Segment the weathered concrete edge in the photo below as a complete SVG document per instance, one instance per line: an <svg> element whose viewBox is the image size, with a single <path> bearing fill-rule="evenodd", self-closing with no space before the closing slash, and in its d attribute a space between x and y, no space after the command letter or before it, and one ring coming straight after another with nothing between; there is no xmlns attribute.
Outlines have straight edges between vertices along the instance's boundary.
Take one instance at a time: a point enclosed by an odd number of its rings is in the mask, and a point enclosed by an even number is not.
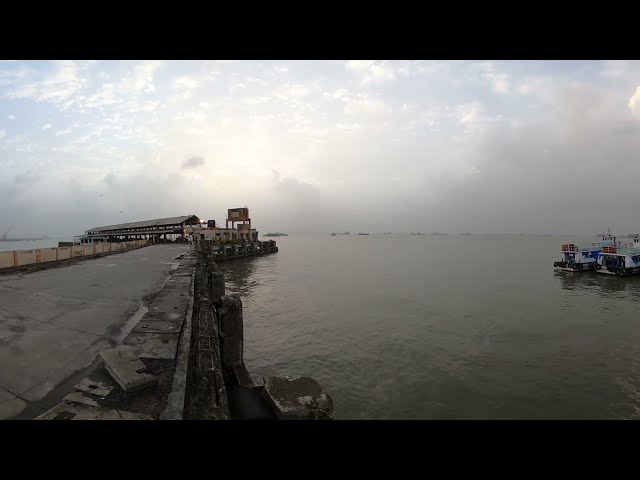
<svg viewBox="0 0 640 480"><path fill-rule="evenodd" d="M191 342L192 318L194 302L195 274L195 263L191 257L193 270L191 275L190 296L184 321L179 340L176 357L176 364L171 389L167 398L167 404L165 408L161 413L159 417L160 420L182 420L184 414L187 374Z"/></svg>
<svg viewBox="0 0 640 480"><path fill-rule="evenodd" d="M23 274L28 274L50 269L64 267L92 259L96 259L108 256L126 253L135 250L151 246L151 244L144 245L110 252L106 252L84 256L72 257L73 258L38 263L28 264L21 266L0 268L0 275Z"/></svg>

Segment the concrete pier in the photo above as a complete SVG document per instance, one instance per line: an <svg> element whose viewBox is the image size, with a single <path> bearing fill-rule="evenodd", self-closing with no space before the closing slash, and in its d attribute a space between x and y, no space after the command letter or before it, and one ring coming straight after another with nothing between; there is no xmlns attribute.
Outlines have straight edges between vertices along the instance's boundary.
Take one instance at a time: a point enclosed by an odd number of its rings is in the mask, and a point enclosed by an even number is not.
<svg viewBox="0 0 640 480"><path fill-rule="evenodd" d="M0 277L0 418L46 419L197 419L201 420L280 419L332 419L334 414L333 402L326 391L312 378L281 376L264 379L264 385L255 385L244 364L242 299L236 295L226 295L224 277L217 269L216 261L277 252L275 242L231 244L232 254L221 253L214 242L201 241L196 244L154 245L115 256L88 260L78 264L30 273Z"/></svg>
<svg viewBox="0 0 640 480"><path fill-rule="evenodd" d="M175 257L190 250L188 245L156 245L130 251L121 254L86 260L76 264L31 273L0 276L0 420L20 415L24 418L33 418L59 402L63 396L73 390L73 386L57 395L56 388L75 373L90 367L103 349L120 343L144 312L149 296L158 291L171 272L180 263Z"/></svg>

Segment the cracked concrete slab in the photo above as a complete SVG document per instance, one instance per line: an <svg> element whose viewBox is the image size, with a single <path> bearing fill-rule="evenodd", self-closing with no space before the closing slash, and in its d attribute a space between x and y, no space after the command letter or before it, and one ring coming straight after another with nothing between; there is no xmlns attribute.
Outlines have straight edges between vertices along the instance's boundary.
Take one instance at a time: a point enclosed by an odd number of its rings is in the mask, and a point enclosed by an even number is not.
<svg viewBox="0 0 640 480"><path fill-rule="evenodd" d="M98 339L93 335L65 329L47 324L41 324L36 327L0 341L0 384L10 391L22 393L42 382L55 371L64 367L70 359L76 357Z"/></svg>
<svg viewBox="0 0 640 480"><path fill-rule="evenodd" d="M109 336L108 332L113 326L123 322L130 316L128 312L123 311L122 305L96 304L85 303L76 310L65 313L49 321L51 324L84 332L99 336Z"/></svg>
<svg viewBox="0 0 640 480"><path fill-rule="evenodd" d="M179 338L178 334L142 333L133 332L125 339L124 343L139 348L139 358L175 359L177 351L177 347Z"/></svg>
<svg viewBox="0 0 640 480"><path fill-rule="evenodd" d="M24 410L28 405L25 401L19 398L15 397L11 399L0 403L0 420L10 419L10 418L14 417Z"/></svg>
<svg viewBox="0 0 640 480"><path fill-rule="evenodd" d="M0 295L2 308L28 318L42 322L46 322L62 314L66 311L77 308L84 303L83 301L69 298L57 298L43 295L37 292L25 290L17 292L4 292Z"/></svg>
<svg viewBox="0 0 640 480"><path fill-rule="evenodd" d="M13 312L0 308L0 340L7 338L19 333L23 333L42 324L42 323ZM2 297L0 294L0 300Z"/></svg>
<svg viewBox="0 0 640 480"><path fill-rule="evenodd" d="M148 312L144 316L141 321L150 322L177 322L182 323L185 318L186 317L178 312L156 312L152 313Z"/></svg>
<svg viewBox="0 0 640 480"><path fill-rule="evenodd" d="M136 333L179 333L182 326L182 322L170 322L154 321L150 322L143 318L132 331Z"/></svg>
<svg viewBox="0 0 640 480"><path fill-rule="evenodd" d="M78 384L76 384L74 388L78 391L93 394L98 396L105 397L113 390L114 386L106 383L105 382L95 381L89 377L84 379Z"/></svg>
<svg viewBox="0 0 640 480"><path fill-rule="evenodd" d="M68 403L78 403L86 405L96 407L100 405L94 400L80 392L72 392L64 397L64 401Z"/></svg>
<svg viewBox="0 0 640 480"><path fill-rule="evenodd" d="M70 359L62 367L50 372L44 380L38 383L19 395L28 401L36 403L41 400L58 385L68 378L74 373L89 367L94 362L100 351L110 345L108 340L104 339L99 339L93 343L89 347Z"/></svg>
<svg viewBox="0 0 640 480"><path fill-rule="evenodd" d="M157 378L152 375L145 373L146 367L142 361L138 358L138 350L132 346L122 345L117 347L104 350L100 355L104 361L105 368L125 392L134 392L148 388L157 384Z"/></svg>
<svg viewBox="0 0 640 480"><path fill-rule="evenodd" d="M0 388L0 403L2 403L6 401L17 397L13 394L12 393L1 387Z"/></svg>
<svg viewBox="0 0 640 480"><path fill-rule="evenodd" d="M162 263L190 249L189 245L156 245L108 257L108 263L104 259L93 259L62 267L22 274L0 276L0 344L0 385L31 402L40 401L69 377L91 364L110 337L105 337L110 328L120 326L129 313L136 310L144 296L156 292L171 272L171 266ZM43 320L51 321L39 325L35 322ZM68 392L60 392L60 400Z"/></svg>
<svg viewBox="0 0 640 480"><path fill-rule="evenodd" d="M66 403L62 403L36 418L36 420L151 420L150 415L141 414L119 410L110 409L99 406L95 407L82 404L77 404L71 405Z"/></svg>

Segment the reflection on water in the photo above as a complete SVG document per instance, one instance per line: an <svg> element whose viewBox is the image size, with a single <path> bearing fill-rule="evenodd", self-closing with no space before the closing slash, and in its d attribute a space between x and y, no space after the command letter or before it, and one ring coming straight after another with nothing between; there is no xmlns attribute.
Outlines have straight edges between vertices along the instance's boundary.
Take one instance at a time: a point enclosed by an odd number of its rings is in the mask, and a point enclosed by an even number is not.
<svg viewBox="0 0 640 480"><path fill-rule="evenodd" d="M254 275L256 263L260 258L252 257L235 259L230 263L225 262L218 264L219 270L225 275L225 284L227 289L227 293L235 293L243 296L247 296L251 294L251 289L255 286L256 282Z"/></svg>
<svg viewBox="0 0 640 480"><path fill-rule="evenodd" d="M575 291L583 291L593 294L606 295L620 295L621 293L631 298L640 293L640 278L636 276L624 277L620 277L592 272L584 272L578 273L559 271L554 271L554 278L559 281L563 289Z"/></svg>

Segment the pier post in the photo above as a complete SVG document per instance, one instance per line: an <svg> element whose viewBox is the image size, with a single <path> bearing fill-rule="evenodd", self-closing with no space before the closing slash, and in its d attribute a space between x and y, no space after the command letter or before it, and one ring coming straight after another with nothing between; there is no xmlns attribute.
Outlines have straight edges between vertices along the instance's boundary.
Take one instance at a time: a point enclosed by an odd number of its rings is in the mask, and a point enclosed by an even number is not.
<svg viewBox="0 0 640 480"><path fill-rule="evenodd" d="M242 303L239 295L234 294L230 295L224 295L221 299L221 306L218 311L219 313L221 341L221 356L225 369L231 369L235 365L242 364L243 360L243 324Z"/></svg>
<svg viewBox="0 0 640 480"><path fill-rule="evenodd" d="M191 332L187 388L185 395L184 419L229 419L230 416L221 362L219 339L220 335L215 309L209 296L210 288L206 261L206 254L203 248L199 250L194 279L194 301Z"/></svg>
<svg viewBox="0 0 640 480"><path fill-rule="evenodd" d="M224 275L220 272L215 271L211 275L211 298L214 305L218 306L222 304L222 299L225 295L225 280Z"/></svg>

